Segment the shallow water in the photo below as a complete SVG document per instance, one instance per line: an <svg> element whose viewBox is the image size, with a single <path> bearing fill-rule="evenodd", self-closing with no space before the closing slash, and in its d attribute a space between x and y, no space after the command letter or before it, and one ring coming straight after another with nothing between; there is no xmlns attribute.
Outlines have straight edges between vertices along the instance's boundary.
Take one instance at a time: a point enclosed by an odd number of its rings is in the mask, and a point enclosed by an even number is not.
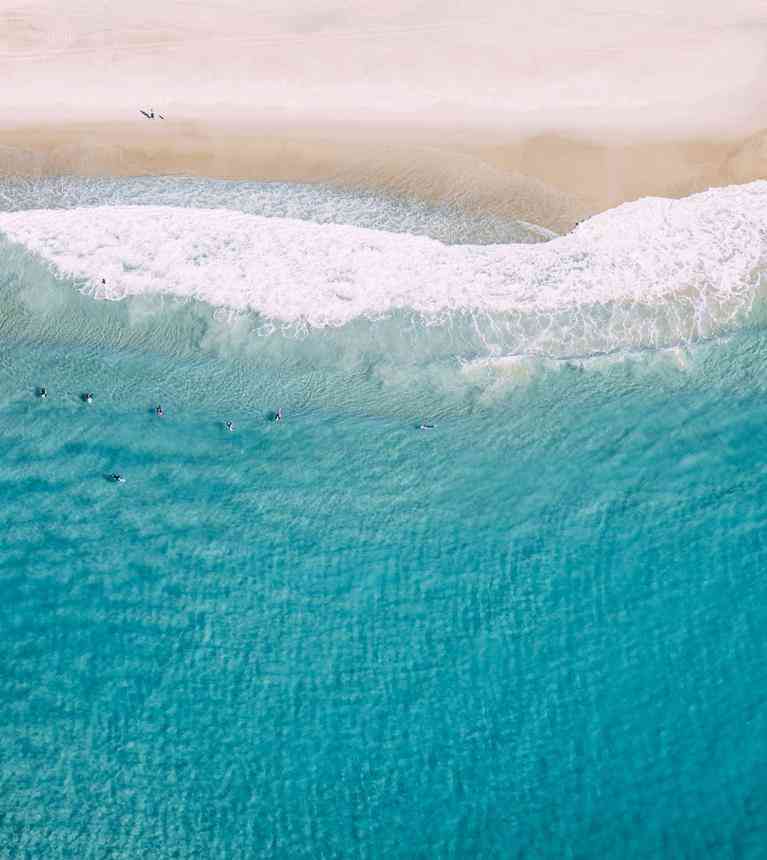
<svg viewBox="0 0 767 860"><path fill-rule="evenodd" d="M651 350L628 338L625 348L561 361L557 355L499 355L460 313L438 323L400 308L384 319L359 319L340 327L259 336L264 316L224 314L204 303L143 294L120 302L96 301L17 246L8 246L0 306L0 570L3 586L0 856L17 858L150 857L760 857L767 834L767 659L765 562L767 342L757 295L739 324ZM277 405L286 409L282 425L267 420ZM105 480L114 470L126 474L125 485Z"/></svg>

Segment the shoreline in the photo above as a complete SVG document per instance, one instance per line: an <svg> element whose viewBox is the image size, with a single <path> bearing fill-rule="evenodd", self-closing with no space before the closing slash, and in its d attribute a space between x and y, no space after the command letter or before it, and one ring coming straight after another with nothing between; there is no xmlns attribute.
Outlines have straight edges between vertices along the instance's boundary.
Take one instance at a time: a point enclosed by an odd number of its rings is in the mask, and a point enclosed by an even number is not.
<svg viewBox="0 0 767 860"><path fill-rule="evenodd" d="M647 196L683 197L710 187L743 183L767 177L767 131L732 137L579 136L562 133L517 133L504 129L394 124L369 124L256 121L144 120L140 119L120 121L52 121L0 126L0 177L183 175L206 178L317 183L383 192L453 205L468 211L524 220L562 233L576 221L629 200Z"/></svg>
<svg viewBox="0 0 767 860"><path fill-rule="evenodd" d="M5 84L0 119L0 175L185 175L215 178L324 183L406 195L565 230L584 217L646 195L684 196L707 188L767 177L767 49L763 35L767 20L761 0L738 0L726 5L709 0L648 0L639 8L623 0L584 0L573 6L545 0L531 7L485 0L470 4L364 0L351 4L297 0L290 6L267 0L255 7L246 0L220 0L206 7L179 0L134 0L128 7L113 0L74 0L65 7L50 0L25 1L0 13L0 73ZM143 120L138 109L152 107L168 120Z"/></svg>

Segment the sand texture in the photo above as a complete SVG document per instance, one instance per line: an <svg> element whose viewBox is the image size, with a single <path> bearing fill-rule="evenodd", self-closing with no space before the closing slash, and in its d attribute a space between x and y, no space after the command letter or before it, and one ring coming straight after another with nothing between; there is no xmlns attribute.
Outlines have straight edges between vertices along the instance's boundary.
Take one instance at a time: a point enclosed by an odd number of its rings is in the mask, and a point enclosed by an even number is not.
<svg viewBox="0 0 767 860"><path fill-rule="evenodd" d="M753 0L726 3L649 0L639 8L625 0L587 0L569 9L552 0L530 6L489 0L470 3L336 3L306 0L285 4L222 0L205 6L174 0L153 3L79 0L64 4L43 0L0 10L0 173L185 174L218 177L330 182L388 189L517 216L562 230L586 214L644 195L682 196L712 186L767 177L767 7ZM167 120L145 121L138 108L151 106Z"/></svg>

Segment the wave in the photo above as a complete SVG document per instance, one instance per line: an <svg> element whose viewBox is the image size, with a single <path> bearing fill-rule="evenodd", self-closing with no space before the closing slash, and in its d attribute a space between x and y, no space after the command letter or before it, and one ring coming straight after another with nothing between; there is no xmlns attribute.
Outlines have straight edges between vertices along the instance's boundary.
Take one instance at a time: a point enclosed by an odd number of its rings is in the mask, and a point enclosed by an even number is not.
<svg viewBox="0 0 767 860"><path fill-rule="evenodd" d="M715 189L680 200L647 198L621 206L585 221L569 234L537 245L449 245L427 237L345 225L257 215L230 210L148 205L0 212L0 233L46 262L58 275L74 280L82 292L96 299L117 300L156 294L198 300L220 309L258 314L260 335L277 330L295 335L341 327L362 319L376 321L405 315L425 326L458 326L473 333L485 353L566 356L685 343L716 334L745 319L760 294L767 260L767 181Z"/></svg>
<svg viewBox="0 0 767 860"><path fill-rule="evenodd" d="M348 224L378 230L429 236L449 244L529 243L545 241L558 235L550 230L516 219L510 219L487 212L468 212L456 205L402 196L387 195L359 188L344 188L319 184L222 180L174 176L116 177L89 177L59 176L0 180L0 210L65 209L89 206L150 205L205 209L218 208L271 217L291 218L318 223Z"/></svg>

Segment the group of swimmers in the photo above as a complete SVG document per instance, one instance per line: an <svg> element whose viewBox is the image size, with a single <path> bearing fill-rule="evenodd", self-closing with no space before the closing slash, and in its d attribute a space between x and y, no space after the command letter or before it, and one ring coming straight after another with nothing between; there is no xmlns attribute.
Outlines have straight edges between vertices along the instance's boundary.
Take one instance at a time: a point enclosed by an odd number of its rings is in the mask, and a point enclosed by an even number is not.
<svg viewBox="0 0 767 860"><path fill-rule="evenodd" d="M283 409L280 407L272 414L271 419L274 423L282 422L284 417ZM112 482L119 483L124 483L125 479L123 475L119 473L113 473L108 477ZM94 396L92 392L85 392L81 396L82 401L91 405L94 401ZM40 387L37 391L38 398L45 399L49 396L46 387ZM154 410L155 417L164 417L165 413L161 405L157 404ZM435 428L435 424L423 423L419 425L419 430L431 430ZM224 425L228 432L234 432L235 426L232 421L227 420Z"/></svg>
<svg viewBox="0 0 767 860"><path fill-rule="evenodd" d="M273 414L271 420L276 423L283 421L284 415L283 410L280 406ZM83 402L89 404L94 403L94 396L92 392L85 392L80 396ZM123 475L119 473L112 473L108 478L115 483L124 483L125 479ZM37 389L37 396L41 399L47 399L48 393L46 387L41 387ZM159 403L154 410L154 414L158 417L165 417L165 412ZM228 432L234 432L235 426L232 421L227 420L224 426Z"/></svg>

